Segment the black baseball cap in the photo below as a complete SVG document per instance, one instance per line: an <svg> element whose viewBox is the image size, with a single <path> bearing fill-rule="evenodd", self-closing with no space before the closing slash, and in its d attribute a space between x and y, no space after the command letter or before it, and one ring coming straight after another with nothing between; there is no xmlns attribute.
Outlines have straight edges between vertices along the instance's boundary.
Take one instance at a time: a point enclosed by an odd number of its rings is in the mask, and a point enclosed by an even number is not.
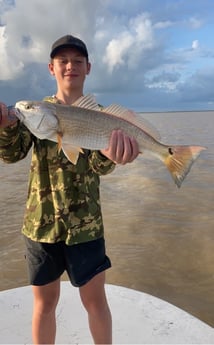
<svg viewBox="0 0 214 345"><path fill-rule="evenodd" d="M78 38L71 35L67 35L60 38L53 43L51 50L50 57L53 58L56 54L59 49L69 47L73 47L77 49L88 59L88 53L87 48L84 42Z"/></svg>

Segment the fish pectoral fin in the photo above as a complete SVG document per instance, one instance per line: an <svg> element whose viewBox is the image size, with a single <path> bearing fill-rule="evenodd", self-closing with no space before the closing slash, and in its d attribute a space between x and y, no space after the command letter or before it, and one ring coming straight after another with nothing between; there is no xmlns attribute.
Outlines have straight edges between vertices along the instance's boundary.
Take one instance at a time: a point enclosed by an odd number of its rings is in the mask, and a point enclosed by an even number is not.
<svg viewBox="0 0 214 345"><path fill-rule="evenodd" d="M63 144L62 147L62 149L65 155L69 161L75 165L76 165L79 155L79 153L83 153L83 151L80 147L76 147L72 146L69 144Z"/></svg>
<svg viewBox="0 0 214 345"><path fill-rule="evenodd" d="M62 147L62 140L63 134L60 132L58 132L57 135L58 149L58 153L61 151Z"/></svg>

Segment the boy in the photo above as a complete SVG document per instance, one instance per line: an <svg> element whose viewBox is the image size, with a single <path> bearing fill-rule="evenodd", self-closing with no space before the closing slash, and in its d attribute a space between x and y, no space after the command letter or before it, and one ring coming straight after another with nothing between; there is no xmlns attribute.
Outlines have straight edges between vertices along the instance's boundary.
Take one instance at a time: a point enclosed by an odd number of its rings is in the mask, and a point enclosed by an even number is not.
<svg viewBox="0 0 214 345"><path fill-rule="evenodd" d="M111 315L106 298L104 286L105 282L105 270L112 266L105 252L104 234L99 195L99 176L110 173L117 163L124 164L131 162L136 158L139 152L137 142L121 131L114 131L110 139L109 146L106 150L96 151L84 150L75 166L69 162L62 152L58 153L57 144L48 140L41 140L33 136L26 127L13 117L4 104L0 103L1 120L0 125L0 158L7 163L13 163L24 158L32 147L32 159L29 180L29 190L22 232L26 243L26 254L34 299L32 326L32 335L34 344L55 344L56 326L55 310L58 302L60 291L60 276L66 270L72 284L78 287L82 302L88 314L89 325L95 344L107 344L112 342L112 334ZM70 105L83 95L84 82L91 69L87 48L84 42L73 36L67 35L58 39L52 46L48 68L51 75L55 76L57 87L56 95L49 97L44 100Z"/></svg>

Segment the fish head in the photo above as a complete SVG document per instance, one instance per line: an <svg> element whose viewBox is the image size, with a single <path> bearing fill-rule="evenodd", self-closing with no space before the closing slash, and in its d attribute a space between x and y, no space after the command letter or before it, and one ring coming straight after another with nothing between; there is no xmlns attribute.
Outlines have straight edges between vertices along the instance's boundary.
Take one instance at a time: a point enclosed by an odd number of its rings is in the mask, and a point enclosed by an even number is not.
<svg viewBox="0 0 214 345"><path fill-rule="evenodd" d="M24 123L27 128L36 136L41 139L47 139L56 133L58 129L58 119L55 115L55 109L52 103L48 102L30 101L21 100L23 101L18 101L15 105L16 116L18 117L20 121Z"/></svg>

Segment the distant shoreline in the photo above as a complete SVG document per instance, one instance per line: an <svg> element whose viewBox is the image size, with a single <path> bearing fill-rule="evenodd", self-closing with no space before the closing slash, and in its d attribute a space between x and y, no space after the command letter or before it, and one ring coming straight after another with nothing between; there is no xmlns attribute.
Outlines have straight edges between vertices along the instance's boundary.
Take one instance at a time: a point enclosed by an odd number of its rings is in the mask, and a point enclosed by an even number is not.
<svg viewBox="0 0 214 345"><path fill-rule="evenodd" d="M159 111L136 111L136 113L145 114L155 114L174 113L202 113L207 112L205 113L212 112L214 113L214 109L212 110L183 110L185 111L179 110L170 111L172 110L161 111L163 110Z"/></svg>

